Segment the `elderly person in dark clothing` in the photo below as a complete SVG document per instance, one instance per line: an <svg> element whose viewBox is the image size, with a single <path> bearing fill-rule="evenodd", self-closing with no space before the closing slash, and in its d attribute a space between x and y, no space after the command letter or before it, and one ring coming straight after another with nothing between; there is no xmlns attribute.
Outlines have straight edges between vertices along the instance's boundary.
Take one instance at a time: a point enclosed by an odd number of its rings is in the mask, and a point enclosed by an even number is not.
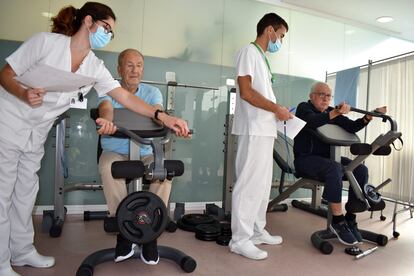
<svg viewBox="0 0 414 276"><path fill-rule="evenodd" d="M341 164L331 159L330 158L330 145L323 142L313 135L310 130L315 130L319 127L326 124L334 124L339 126L351 133L355 133L364 128L372 120L371 116L367 115L356 120L351 120L345 116L350 110L350 105L342 103L336 108L328 107L332 97L332 92L329 86L323 82L317 82L312 87L309 96L310 100L299 104L295 115L307 123L304 128L294 139L294 151L295 159L294 164L297 172L301 175L325 182L324 189L323 198L327 200L333 216L331 224L329 228L338 238L343 244L352 245L362 241L362 237L358 230L356 220L356 216L351 210L350 206L360 203L352 189L349 189L348 197L348 201L345 207L347 213L343 216L341 199L342 195L342 179L344 174L343 167L352 161L345 157L341 157ZM353 172L358 183L362 187L368 182L368 172L367 167L362 164L355 168ZM376 108L376 111L386 113L386 107Z"/></svg>

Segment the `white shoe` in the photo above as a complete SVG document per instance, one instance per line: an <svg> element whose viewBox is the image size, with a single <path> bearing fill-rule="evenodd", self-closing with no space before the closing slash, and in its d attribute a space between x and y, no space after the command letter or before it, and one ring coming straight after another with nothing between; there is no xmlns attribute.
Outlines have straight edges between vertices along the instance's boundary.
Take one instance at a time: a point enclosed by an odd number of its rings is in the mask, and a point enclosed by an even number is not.
<svg viewBox="0 0 414 276"><path fill-rule="evenodd" d="M37 268L47 268L51 267L55 265L55 258L53 257L40 255L35 249L34 251L24 256L20 256L16 259L18 260L12 260L11 263L14 266L25 266L25 265Z"/></svg>
<svg viewBox="0 0 414 276"><path fill-rule="evenodd" d="M267 258L268 257L268 253L256 247L251 241L248 242L242 245L237 245L233 243L230 243L229 246L231 252L235 253L254 260L262 260Z"/></svg>
<svg viewBox="0 0 414 276"><path fill-rule="evenodd" d="M260 235L254 235L251 240L255 245L261 244L276 245L280 244L283 242L283 238L280 236L275 235L273 236L269 234L265 229Z"/></svg>
<svg viewBox="0 0 414 276"><path fill-rule="evenodd" d="M7 268L0 269L0 275L5 276L21 276L21 275L15 272L11 267L7 267Z"/></svg>

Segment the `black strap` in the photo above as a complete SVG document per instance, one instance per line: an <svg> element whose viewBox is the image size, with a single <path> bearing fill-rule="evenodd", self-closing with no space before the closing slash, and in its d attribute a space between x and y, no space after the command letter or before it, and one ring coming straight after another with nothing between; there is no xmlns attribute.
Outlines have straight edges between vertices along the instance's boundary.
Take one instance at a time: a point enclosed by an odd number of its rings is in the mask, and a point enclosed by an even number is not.
<svg viewBox="0 0 414 276"><path fill-rule="evenodd" d="M393 141L392 143L391 144L396 151L401 151L403 147L403 141L401 137L396 138L401 142L401 147L397 149Z"/></svg>
<svg viewBox="0 0 414 276"><path fill-rule="evenodd" d="M165 111L158 109L157 109L154 114L154 118L157 120L159 120L158 115L159 117L159 113L165 113Z"/></svg>

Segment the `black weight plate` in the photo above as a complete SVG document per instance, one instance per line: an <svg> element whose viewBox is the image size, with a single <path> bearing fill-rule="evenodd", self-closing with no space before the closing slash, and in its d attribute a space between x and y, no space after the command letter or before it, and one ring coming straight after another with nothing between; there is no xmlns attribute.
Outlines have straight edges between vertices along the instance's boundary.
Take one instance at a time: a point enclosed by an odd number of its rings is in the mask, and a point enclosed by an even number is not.
<svg viewBox="0 0 414 276"><path fill-rule="evenodd" d="M221 221L219 222L220 228L223 230L221 231L226 230L231 230L231 223L226 221Z"/></svg>
<svg viewBox="0 0 414 276"><path fill-rule="evenodd" d="M196 226L195 227L195 232L198 233L203 234L201 235L208 234L212 234L217 235L215 234L220 234L221 232L220 226L216 224L200 224Z"/></svg>
<svg viewBox="0 0 414 276"><path fill-rule="evenodd" d="M167 217L167 211L164 203L156 194L149 192L141 191L132 193L122 200L118 207L116 215L118 224L119 232L128 240L134 243L140 244L147 243L159 237L165 229L168 220Z"/></svg>
<svg viewBox="0 0 414 276"><path fill-rule="evenodd" d="M182 230L191 232L195 232L195 226L193 225L188 224L182 221L182 219L178 219L177 222L177 227Z"/></svg>
<svg viewBox="0 0 414 276"><path fill-rule="evenodd" d="M224 236L230 236L232 235L231 226L230 222L225 221L221 221L223 222L220 222L221 234Z"/></svg>
<svg viewBox="0 0 414 276"><path fill-rule="evenodd" d="M216 221L212 216L205 214L187 214L182 217L182 221L186 224L189 224L195 226L201 224L208 224L216 222Z"/></svg>
<svg viewBox="0 0 414 276"><path fill-rule="evenodd" d="M222 236L217 237L216 242L218 244L224 246L228 246L229 243L231 239L231 236L226 236L220 235Z"/></svg>
<svg viewBox="0 0 414 276"><path fill-rule="evenodd" d="M215 241L217 239L218 235L211 236L207 236L201 235L197 233L196 232L195 236L197 239L205 241Z"/></svg>
<svg viewBox="0 0 414 276"><path fill-rule="evenodd" d="M200 237L209 238L217 238L219 235L220 237L220 233L208 234L198 233L200 232L196 233L198 232L194 233Z"/></svg>

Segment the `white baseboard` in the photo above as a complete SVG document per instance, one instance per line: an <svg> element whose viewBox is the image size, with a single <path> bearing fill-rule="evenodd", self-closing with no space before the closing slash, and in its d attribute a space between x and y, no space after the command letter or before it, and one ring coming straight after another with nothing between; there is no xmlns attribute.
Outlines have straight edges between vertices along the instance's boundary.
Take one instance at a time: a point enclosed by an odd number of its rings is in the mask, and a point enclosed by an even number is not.
<svg viewBox="0 0 414 276"><path fill-rule="evenodd" d="M82 214L86 211L105 211L108 209L105 203L100 205L64 205L67 209L67 214ZM214 202L185 202L185 211L200 211L205 209L205 204L215 204L220 207L222 206L222 201L218 201ZM40 206L35 206L33 212L34 215L42 215L44 210L53 210L54 206L52 205L42 205ZM287 203L290 207L292 200L299 200L310 201L312 198L288 198L281 203ZM170 212L173 212L175 208L175 203L170 203ZM342 202L347 202L347 196L342 197Z"/></svg>
<svg viewBox="0 0 414 276"><path fill-rule="evenodd" d="M100 205L64 205L67 209L67 214L76 215L82 214L86 211L105 211L108 209L105 203ZM197 211L204 210L207 203L215 204L218 206L222 206L222 201L217 201L215 202L189 202L185 203L185 211ZM51 205L42 205L40 206L35 206L33 211L33 215L42 215L44 210L53 210L55 206ZM173 212L175 208L175 203L170 203L170 212Z"/></svg>

